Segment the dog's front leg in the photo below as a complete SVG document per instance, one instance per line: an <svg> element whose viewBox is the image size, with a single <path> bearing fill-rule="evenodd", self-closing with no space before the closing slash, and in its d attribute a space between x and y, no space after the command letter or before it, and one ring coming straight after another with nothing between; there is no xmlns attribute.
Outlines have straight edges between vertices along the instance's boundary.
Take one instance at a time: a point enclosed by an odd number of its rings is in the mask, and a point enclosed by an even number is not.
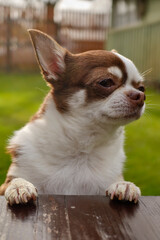
<svg viewBox="0 0 160 240"><path fill-rule="evenodd" d="M118 181L110 185L106 192L106 195L109 196L112 201L114 198L118 198L120 200L135 201L133 202L137 203L138 199L141 195L141 193L140 188L135 185L134 183L130 182L124 180L123 177L120 177Z"/></svg>
<svg viewBox="0 0 160 240"><path fill-rule="evenodd" d="M38 195L37 192L37 190L33 184L29 182L22 178L14 178L10 183L5 192L5 194L4 194L6 199L10 205L17 204L23 204L28 202L32 200L33 201L35 201Z"/></svg>

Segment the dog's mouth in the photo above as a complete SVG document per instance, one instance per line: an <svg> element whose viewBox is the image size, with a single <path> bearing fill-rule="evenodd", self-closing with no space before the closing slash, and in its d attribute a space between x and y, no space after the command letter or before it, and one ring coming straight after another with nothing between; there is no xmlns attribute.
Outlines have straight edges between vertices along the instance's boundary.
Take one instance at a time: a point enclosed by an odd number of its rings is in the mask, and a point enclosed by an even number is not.
<svg viewBox="0 0 160 240"><path fill-rule="evenodd" d="M136 120L140 118L143 112L142 107L141 108L131 109L120 109L116 111L115 112L114 114L110 115L103 113L102 115L103 117L107 117L110 120L116 121L117 120Z"/></svg>
<svg viewBox="0 0 160 240"><path fill-rule="evenodd" d="M141 110L137 111L129 113L128 113L121 118L123 119L133 119L131 118L135 119L139 119L141 115Z"/></svg>

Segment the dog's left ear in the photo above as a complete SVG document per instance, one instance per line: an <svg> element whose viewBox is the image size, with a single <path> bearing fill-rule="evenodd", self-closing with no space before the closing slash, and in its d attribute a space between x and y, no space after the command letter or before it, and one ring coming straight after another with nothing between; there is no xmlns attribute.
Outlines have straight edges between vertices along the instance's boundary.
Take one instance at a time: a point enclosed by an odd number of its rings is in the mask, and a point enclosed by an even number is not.
<svg viewBox="0 0 160 240"><path fill-rule="evenodd" d="M32 29L28 30L28 31L30 35L39 65L43 75L46 80L47 81L51 83L55 81L53 80L58 80L58 78L64 71L65 67L64 58L66 51L65 49L61 47L58 43L49 36L40 31Z"/></svg>

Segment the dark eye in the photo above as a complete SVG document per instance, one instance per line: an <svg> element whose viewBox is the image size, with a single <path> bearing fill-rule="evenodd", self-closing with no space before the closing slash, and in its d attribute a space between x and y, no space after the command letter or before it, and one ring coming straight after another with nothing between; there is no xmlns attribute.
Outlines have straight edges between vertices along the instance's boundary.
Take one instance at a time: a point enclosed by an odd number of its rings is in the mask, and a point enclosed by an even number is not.
<svg viewBox="0 0 160 240"><path fill-rule="evenodd" d="M139 91L144 92L145 92L145 90L144 86L140 86L138 89Z"/></svg>
<svg viewBox="0 0 160 240"><path fill-rule="evenodd" d="M100 85L106 88L108 88L114 85L114 83L112 79L108 78L109 79L105 79L99 82Z"/></svg>

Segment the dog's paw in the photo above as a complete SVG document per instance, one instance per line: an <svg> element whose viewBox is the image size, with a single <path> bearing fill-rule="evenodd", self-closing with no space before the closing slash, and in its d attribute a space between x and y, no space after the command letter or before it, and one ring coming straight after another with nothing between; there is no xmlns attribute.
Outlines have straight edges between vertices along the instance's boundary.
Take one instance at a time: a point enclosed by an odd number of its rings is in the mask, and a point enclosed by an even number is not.
<svg viewBox="0 0 160 240"><path fill-rule="evenodd" d="M38 195L37 193L37 189L35 188L33 184L21 178L16 178L14 179L13 179L8 187L5 192L5 197L8 202L10 205L17 204L23 204L28 202L32 200L33 201L35 201Z"/></svg>
<svg viewBox="0 0 160 240"><path fill-rule="evenodd" d="M124 181L120 181L115 183L114 183L110 185L106 192L106 195L110 197L111 200L115 198L118 198L120 200L135 201L133 202L137 203L138 199L141 195L141 192L139 187L138 187L134 184L130 182Z"/></svg>

